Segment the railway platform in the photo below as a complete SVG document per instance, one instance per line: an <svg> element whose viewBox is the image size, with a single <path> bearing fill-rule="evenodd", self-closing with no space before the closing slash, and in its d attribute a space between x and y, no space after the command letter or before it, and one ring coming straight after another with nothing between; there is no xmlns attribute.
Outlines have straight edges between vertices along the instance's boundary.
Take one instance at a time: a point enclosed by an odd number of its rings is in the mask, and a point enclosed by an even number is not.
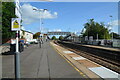
<svg viewBox="0 0 120 80"><path fill-rule="evenodd" d="M76 53L64 48L64 47L61 46L56 44L53 42L51 42L52 46L56 49L58 53L66 59L70 64L75 66L75 67L79 72L79 70L88 76L88 77L93 78L102 78L106 80L111 80L116 79L114 80L119 80L120 76L119 78L120 74L117 73L107 68L92 61L84 57L77 54ZM111 48L99 47L98 46L84 45L85 46L99 48L111 50ZM112 50L119 51L119 50L112 48Z"/></svg>
<svg viewBox="0 0 120 80"><path fill-rule="evenodd" d="M19 80L24 80L25 77L25 80L58 80L56 79L61 80L82 80L80 79L85 80L89 80L87 76L83 73L81 71L81 74L75 69L59 55L55 49L50 45L49 40L48 42L44 42L41 47L40 49L38 45L39 44L33 44L31 45L22 52L20 54L20 71L21 79ZM8 80L15 80L11 78L15 78L14 71L15 71L14 66L14 54L8 55L8 54L6 55L0 55L1 58L2 56L2 76L3 80L5 79L3 78L8 78Z"/></svg>
<svg viewBox="0 0 120 80"><path fill-rule="evenodd" d="M111 51L115 51L120 52L120 48L107 47L101 46L88 45L81 45L83 46L95 48L107 50Z"/></svg>
<svg viewBox="0 0 120 80"><path fill-rule="evenodd" d="M105 50L112 51L120 52L120 48L111 47L103 46L91 45L83 44L70 42L64 41L62 42L69 43L70 43L83 46L92 48L101 49Z"/></svg>

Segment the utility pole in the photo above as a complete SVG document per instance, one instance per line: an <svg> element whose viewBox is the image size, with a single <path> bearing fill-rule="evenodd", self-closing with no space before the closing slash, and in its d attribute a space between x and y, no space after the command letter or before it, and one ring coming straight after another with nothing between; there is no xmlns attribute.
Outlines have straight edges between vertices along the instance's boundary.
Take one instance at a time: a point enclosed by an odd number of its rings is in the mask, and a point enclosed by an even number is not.
<svg viewBox="0 0 120 80"><path fill-rule="evenodd" d="M111 29L112 39L111 37L112 43L114 38L113 31L112 20L113 16L109 16L111 17Z"/></svg>
<svg viewBox="0 0 120 80"><path fill-rule="evenodd" d="M98 32L97 34L97 42L98 40Z"/></svg>
<svg viewBox="0 0 120 80"><path fill-rule="evenodd" d="M18 18L12 18L12 24L11 29L12 31L16 31L16 45L15 43L16 47L15 56L14 55L15 61L15 78L16 80L20 78L20 58L19 45L19 38L20 24L20 20L22 19Z"/></svg>
<svg viewBox="0 0 120 80"><path fill-rule="evenodd" d="M14 58L15 60L15 80L19 80L20 78L20 58L19 45L19 32L21 28L21 24L20 26L22 17L21 13L20 6L20 1L19 0L15 0L15 7L16 5L15 10L15 15L19 18L13 18L12 21L12 31L16 31L16 50Z"/></svg>
<svg viewBox="0 0 120 80"><path fill-rule="evenodd" d="M18 29L16 32L16 48L15 61L15 78L18 79L20 78L20 58L19 55L20 57L19 46L19 40L18 35L19 37Z"/></svg>

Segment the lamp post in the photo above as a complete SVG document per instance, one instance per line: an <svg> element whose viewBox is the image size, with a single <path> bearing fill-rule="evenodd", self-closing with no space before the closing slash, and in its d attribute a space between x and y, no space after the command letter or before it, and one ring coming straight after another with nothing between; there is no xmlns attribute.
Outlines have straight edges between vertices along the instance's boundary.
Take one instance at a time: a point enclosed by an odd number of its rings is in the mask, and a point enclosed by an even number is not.
<svg viewBox="0 0 120 80"><path fill-rule="evenodd" d="M97 41L99 41L99 36L97 32Z"/></svg>
<svg viewBox="0 0 120 80"><path fill-rule="evenodd" d="M113 35L113 31L112 20L113 16L110 16L111 20L111 28L112 36L111 40L113 41L114 37Z"/></svg>
<svg viewBox="0 0 120 80"><path fill-rule="evenodd" d="M39 20L40 24L40 35L42 32L41 28L42 30L42 22L43 24L42 19L43 15L42 17L42 12L47 11L47 9L34 9L32 10L39 11L40 15L40 22ZM39 47L41 48L42 36L40 36L39 39Z"/></svg>

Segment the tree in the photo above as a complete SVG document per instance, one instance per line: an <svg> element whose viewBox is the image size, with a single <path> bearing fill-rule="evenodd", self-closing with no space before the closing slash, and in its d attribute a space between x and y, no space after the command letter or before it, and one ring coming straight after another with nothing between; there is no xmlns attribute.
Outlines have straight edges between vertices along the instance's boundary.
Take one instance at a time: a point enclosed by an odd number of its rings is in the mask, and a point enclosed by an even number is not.
<svg viewBox="0 0 120 80"><path fill-rule="evenodd" d="M16 18L15 11L15 6L14 2L2 2L2 41L3 43L10 39L11 37L15 36L15 32L11 31L11 18Z"/></svg>
<svg viewBox="0 0 120 80"><path fill-rule="evenodd" d="M1 12L0 14L0 34L2 30L2 21Z"/></svg>
<svg viewBox="0 0 120 80"><path fill-rule="evenodd" d="M97 33L100 40L101 39L109 39L110 37L108 29L106 28L105 27L104 23L99 23L94 21L94 19L90 19L87 23L84 24L84 28L87 30L83 33L83 36L89 36L87 37L92 36L93 36L94 39L97 39Z"/></svg>
<svg viewBox="0 0 120 80"><path fill-rule="evenodd" d="M110 34L111 38L113 34L113 38L116 39L120 39L120 35L116 33L112 32Z"/></svg>
<svg viewBox="0 0 120 80"><path fill-rule="evenodd" d="M59 40L63 40L65 38L63 36L59 36Z"/></svg>
<svg viewBox="0 0 120 80"><path fill-rule="evenodd" d="M23 37L22 35L21 39L25 39L24 35Z"/></svg>
<svg viewBox="0 0 120 80"><path fill-rule="evenodd" d="M53 35L52 40L55 40L58 39L54 36Z"/></svg>
<svg viewBox="0 0 120 80"><path fill-rule="evenodd" d="M42 33L38 32L34 34L33 37L35 39L37 39L40 35Z"/></svg>

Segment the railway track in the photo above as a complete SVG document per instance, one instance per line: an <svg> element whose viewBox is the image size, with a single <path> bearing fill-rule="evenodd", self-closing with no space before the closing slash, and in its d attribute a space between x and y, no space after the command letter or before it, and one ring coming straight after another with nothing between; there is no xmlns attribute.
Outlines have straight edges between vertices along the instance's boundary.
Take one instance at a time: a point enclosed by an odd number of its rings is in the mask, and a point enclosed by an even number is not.
<svg viewBox="0 0 120 80"><path fill-rule="evenodd" d="M56 42L55 40L55 43L70 50L71 51L72 51L90 60L97 63L110 69L118 73L120 73L120 53L118 52L112 51L114 52L110 51L99 49L87 47L84 47L78 44L71 43L67 42L62 42L60 41Z"/></svg>

